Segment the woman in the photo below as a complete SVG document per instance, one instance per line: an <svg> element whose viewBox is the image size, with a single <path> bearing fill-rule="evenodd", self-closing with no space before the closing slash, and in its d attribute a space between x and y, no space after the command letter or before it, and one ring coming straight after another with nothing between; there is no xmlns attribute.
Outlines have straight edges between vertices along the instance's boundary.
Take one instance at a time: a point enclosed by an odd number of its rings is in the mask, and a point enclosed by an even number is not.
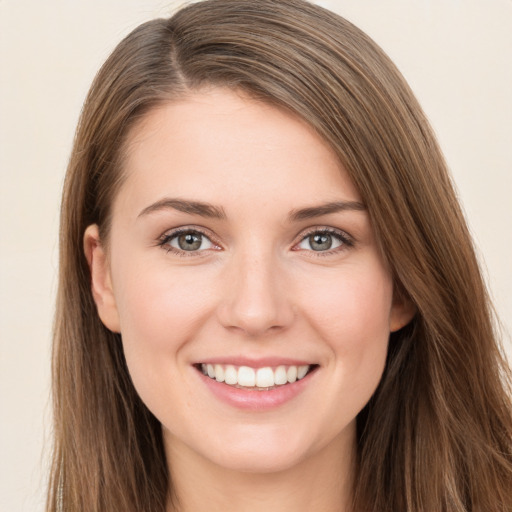
<svg viewBox="0 0 512 512"><path fill-rule="evenodd" d="M512 507L512 423L508 373L493 332L490 307L468 233L439 149L421 109L393 64L367 36L342 18L303 1L210 0L187 7L168 20L155 20L139 27L118 46L98 74L86 101L65 183L61 225L61 269L54 352L55 451L48 510L147 511L229 510L458 511L506 511Z"/></svg>

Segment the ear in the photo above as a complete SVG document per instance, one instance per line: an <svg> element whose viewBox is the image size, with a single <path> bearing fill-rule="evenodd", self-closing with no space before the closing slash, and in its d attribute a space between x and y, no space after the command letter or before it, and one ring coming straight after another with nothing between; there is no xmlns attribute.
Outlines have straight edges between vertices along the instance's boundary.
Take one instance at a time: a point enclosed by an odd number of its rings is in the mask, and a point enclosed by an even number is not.
<svg viewBox="0 0 512 512"><path fill-rule="evenodd" d="M389 322L389 326L390 332L396 332L408 324L413 318L417 311L416 307L409 298L404 296L402 293L395 291L393 301Z"/></svg>
<svg viewBox="0 0 512 512"><path fill-rule="evenodd" d="M112 285L109 260L100 239L98 226L95 224L87 227L84 234L84 250L91 274L91 288L94 300L96 304L99 316L103 324L110 330L114 332L120 332L120 325L118 312Z"/></svg>

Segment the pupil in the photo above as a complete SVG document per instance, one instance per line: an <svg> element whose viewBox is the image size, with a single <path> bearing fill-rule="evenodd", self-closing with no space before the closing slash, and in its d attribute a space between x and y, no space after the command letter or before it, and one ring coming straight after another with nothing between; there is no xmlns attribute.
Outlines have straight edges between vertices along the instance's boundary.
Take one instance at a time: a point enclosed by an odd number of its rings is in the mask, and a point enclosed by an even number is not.
<svg viewBox="0 0 512 512"><path fill-rule="evenodd" d="M311 236L310 237L310 245L313 250L318 251L327 250L331 248L332 244L332 239L331 235L325 234L316 234Z"/></svg>
<svg viewBox="0 0 512 512"><path fill-rule="evenodd" d="M190 233L179 235L178 240L178 244L181 249L187 251L191 251L199 249L202 243L201 236L196 234Z"/></svg>

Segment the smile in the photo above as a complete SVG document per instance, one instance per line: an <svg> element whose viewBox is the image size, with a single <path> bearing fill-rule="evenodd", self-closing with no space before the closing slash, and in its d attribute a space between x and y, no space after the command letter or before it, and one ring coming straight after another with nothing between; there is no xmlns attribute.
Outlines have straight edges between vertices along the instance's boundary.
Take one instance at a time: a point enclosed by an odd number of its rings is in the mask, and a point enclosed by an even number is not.
<svg viewBox="0 0 512 512"><path fill-rule="evenodd" d="M247 366L240 366L217 364L203 364L200 365L200 369L204 375L218 382L223 383L238 388L251 389L264 391L276 388L275 387L293 383L304 378L316 365L281 365L273 368L269 366L258 368L254 368Z"/></svg>

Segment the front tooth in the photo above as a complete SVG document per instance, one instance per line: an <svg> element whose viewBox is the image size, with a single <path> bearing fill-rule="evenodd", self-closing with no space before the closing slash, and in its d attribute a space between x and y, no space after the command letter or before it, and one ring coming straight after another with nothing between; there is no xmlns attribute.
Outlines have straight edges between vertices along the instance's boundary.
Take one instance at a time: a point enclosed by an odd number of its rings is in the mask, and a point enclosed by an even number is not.
<svg viewBox="0 0 512 512"><path fill-rule="evenodd" d="M265 367L263 368L259 368L256 373L256 386L261 388L274 387L274 373L270 367Z"/></svg>
<svg viewBox="0 0 512 512"><path fill-rule="evenodd" d="M298 380L303 378L307 374L309 367L309 365L298 366L297 377Z"/></svg>
<svg viewBox="0 0 512 512"><path fill-rule="evenodd" d="M255 372L252 368L245 366L241 366L238 371L238 385L246 387L255 387Z"/></svg>
<svg viewBox="0 0 512 512"><path fill-rule="evenodd" d="M224 370L222 366L218 364L216 364L214 368L215 372L215 379L219 382L224 382L225 378L225 374Z"/></svg>
<svg viewBox="0 0 512 512"><path fill-rule="evenodd" d="M274 379L275 385L283 385L287 383L288 382L287 377L287 371L285 366L280 366L275 370Z"/></svg>
<svg viewBox="0 0 512 512"><path fill-rule="evenodd" d="M287 379L289 383L292 383L296 381L297 379L297 372L298 374L297 367L295 366L290 366L287 371Z"/></svg>
<svg viewBox="0 0 512 512"><path fill-rule="evenodd" d="M232 385L236 385L238 381L238 375L237 371L235 367L231 365L227 365L225 369L224 374L224 379L226 384Z"/></svg>
<svg viewBox="0 0 512 512"><path fill-rule="evenodd" d="M207 364L207 372L209 377L211 378L215 378L215 370L213 365L211 364Z"/></svg>

